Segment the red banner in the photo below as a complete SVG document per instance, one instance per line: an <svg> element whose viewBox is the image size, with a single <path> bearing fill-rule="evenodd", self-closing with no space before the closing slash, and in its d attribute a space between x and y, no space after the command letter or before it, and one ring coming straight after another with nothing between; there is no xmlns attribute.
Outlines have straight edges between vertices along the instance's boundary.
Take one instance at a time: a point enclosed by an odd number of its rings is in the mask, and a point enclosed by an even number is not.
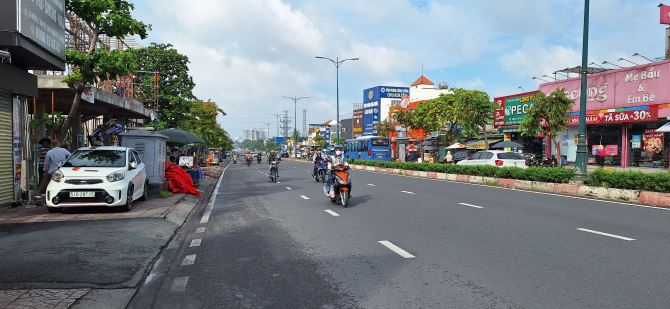
<svg viewBox="0 0 670 309"><path fill-rule="evenodd" d="M496 129L505 125L505 114L504 109L498 109L494 110L494 128L496 128Z"/></svg>
<svg viewBox="0 0 670 309"><path fill-rule="evenodd" d="M662 5L660 7L660 24L670 24L670 6Z"/></svg>
<svg viewBox="0 0 670 309"><path fill-rule="evenodd" d="M623 123L634 122L653 121L658 119L658 109L649 109L647 110L635 110L627 111L592 114L587 114L586 117L587 125L598 124ZM569 126L575 126L579 125L579 116L570 116L568 123Z"/></svg>

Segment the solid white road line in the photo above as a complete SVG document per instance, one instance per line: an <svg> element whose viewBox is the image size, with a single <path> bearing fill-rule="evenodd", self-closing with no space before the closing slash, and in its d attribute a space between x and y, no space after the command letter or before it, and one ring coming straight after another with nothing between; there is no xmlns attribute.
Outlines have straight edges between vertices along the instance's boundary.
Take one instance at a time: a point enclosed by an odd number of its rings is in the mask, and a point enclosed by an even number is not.
<svg viewBox="0 0 670 309"><path fill-rule="evenodd" d="M290 187L284 187L288 190L292 190L292 188Z"/></svg>
<svg viewBox="0 0 670 309"><path fill-rule="evenodd" d="M205 227L198 227L195 232L196 233L204 233L206 229Z"/></svg>
<svg viewBox="0 0 670 309"><path fill-rule="evenodd" d="M376 185L374 184L367 184L367 185L372 187L376 187Z"/></svg>
<svg viewBox="0 0 670 309"><path fill-rule="evenodd" d="M193 239L190 244L189 247L197 247L201 245L201 239Z"/></svg>
<svg viewBox="0 0 670 309"><path fill-rule="evenodd" d="M306 196L302 195L300 197L306 200L310 200L310 198Z"/></svg>
<svg viewBox="0 0 670 309"><path fill-rule="evenodd" d="M204 214L203 215L200 221L201 224L208 223L216 198L218 194L219 188L226 171L230 165L230 163L228 163L228 164L224 169L218 180L213 192L212 193L210 200Z"/></svg>
<svg viewBox="0 0 670 309"><path fill-rule="evenodd" d="M481 209L485 207L470 204L466 203L459 203L459 205L461 205L469 207Z"/></svg>
<svg viewBox="0 0 670 309"><path fill-rule="evenodd" d="M324 211L331 215L335 217L338 217L341 216L337 213L329 209L325 210Z"/></svg>
<svg viewBox="0 0 670 309"><path fill-rule="evenodd" d="M181 266L184 266L193 265L196 257L196 254L193 254L185 256L181 264Z"/></svg>
<svg viewBox="0 0 670 309"><path fill-rule="evenodd" d="M190 277L187 276L183 277L178 277L173 280L173 283L170 289L170 292L173 293L180 292L184 292L188 283L189 278Z"/></svg>
<svg viewBox="0 0 670 309"><path fill-rule="evenodd" d="M415 256L402 249L390 242L386 240L382 240L384 241L378 241L378 242L386 247L404 258L415 258Z"/></svg>
<svg viewBox="0 0 670 309"><path fill-rule="evenodd" d="M577 228L577 230L590 233L596 234L609 237L620 239L628 241L632 241L635 240L635 239L617 235L613 234L606 233L598 231L587 229L581 228Z"/></svg>
<svg viewBox="0 0 670 309"><path fill-rule="evenodd" d="M401 191L402 193L411 194L409 195L414 195L415 193L414 192L406 191Z"/></svg>

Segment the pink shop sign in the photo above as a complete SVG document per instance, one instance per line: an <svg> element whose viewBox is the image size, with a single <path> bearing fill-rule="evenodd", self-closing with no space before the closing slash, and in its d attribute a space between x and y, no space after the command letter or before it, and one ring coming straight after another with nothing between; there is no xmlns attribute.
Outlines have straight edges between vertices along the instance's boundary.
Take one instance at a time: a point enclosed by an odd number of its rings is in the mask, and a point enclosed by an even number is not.
<svg viewBox="0 0 670 309"><path fill-rule="evenodd" d="M590 75L587 81L587 110L596 110L627 107L670 103L670 60L651 64L616 70ZM564 89L567 95L573 102L572 112L579 111L580 85L580 78L572 78L540 85L540 90L547 95L560 88Z"/></svg>

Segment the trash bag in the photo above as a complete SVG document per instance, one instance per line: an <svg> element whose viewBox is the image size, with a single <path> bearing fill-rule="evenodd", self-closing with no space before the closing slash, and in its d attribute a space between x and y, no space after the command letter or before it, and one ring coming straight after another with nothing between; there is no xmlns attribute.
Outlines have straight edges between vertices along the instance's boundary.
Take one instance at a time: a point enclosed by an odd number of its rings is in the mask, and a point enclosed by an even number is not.
<svg viewBox="0 0 670 309"><path fill-rule="evenodd" d="M182 193L191 194L196 196L201 197L200 193L194 185L193 182L192 177L187 173L180 167L169 162L166 162L165 167L165 175L168 185L169 190L173 193Z"/></svg>

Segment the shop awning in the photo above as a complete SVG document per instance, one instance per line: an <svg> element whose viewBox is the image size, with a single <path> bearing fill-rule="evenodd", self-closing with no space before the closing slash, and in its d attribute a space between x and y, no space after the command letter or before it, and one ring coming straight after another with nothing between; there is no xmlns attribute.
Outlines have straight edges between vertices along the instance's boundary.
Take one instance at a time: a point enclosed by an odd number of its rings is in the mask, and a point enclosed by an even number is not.
<svg viewBox="0 0 670 309"><path fill-rule="evenodd" d="M664 132L662 133L670 132L670 122L669 122L665 124L656 130L656 132Z"/></svg>
<svg viewBox="0 0 670 309"><path fill-rule="evenodd" d="M472 149L483 150L487 149L486 146L486 142L483 138L482 140L476 140L466 143L467 149ZM500 139L489 139L488 141L488 145L490 146L501 141Z"/></svg>

